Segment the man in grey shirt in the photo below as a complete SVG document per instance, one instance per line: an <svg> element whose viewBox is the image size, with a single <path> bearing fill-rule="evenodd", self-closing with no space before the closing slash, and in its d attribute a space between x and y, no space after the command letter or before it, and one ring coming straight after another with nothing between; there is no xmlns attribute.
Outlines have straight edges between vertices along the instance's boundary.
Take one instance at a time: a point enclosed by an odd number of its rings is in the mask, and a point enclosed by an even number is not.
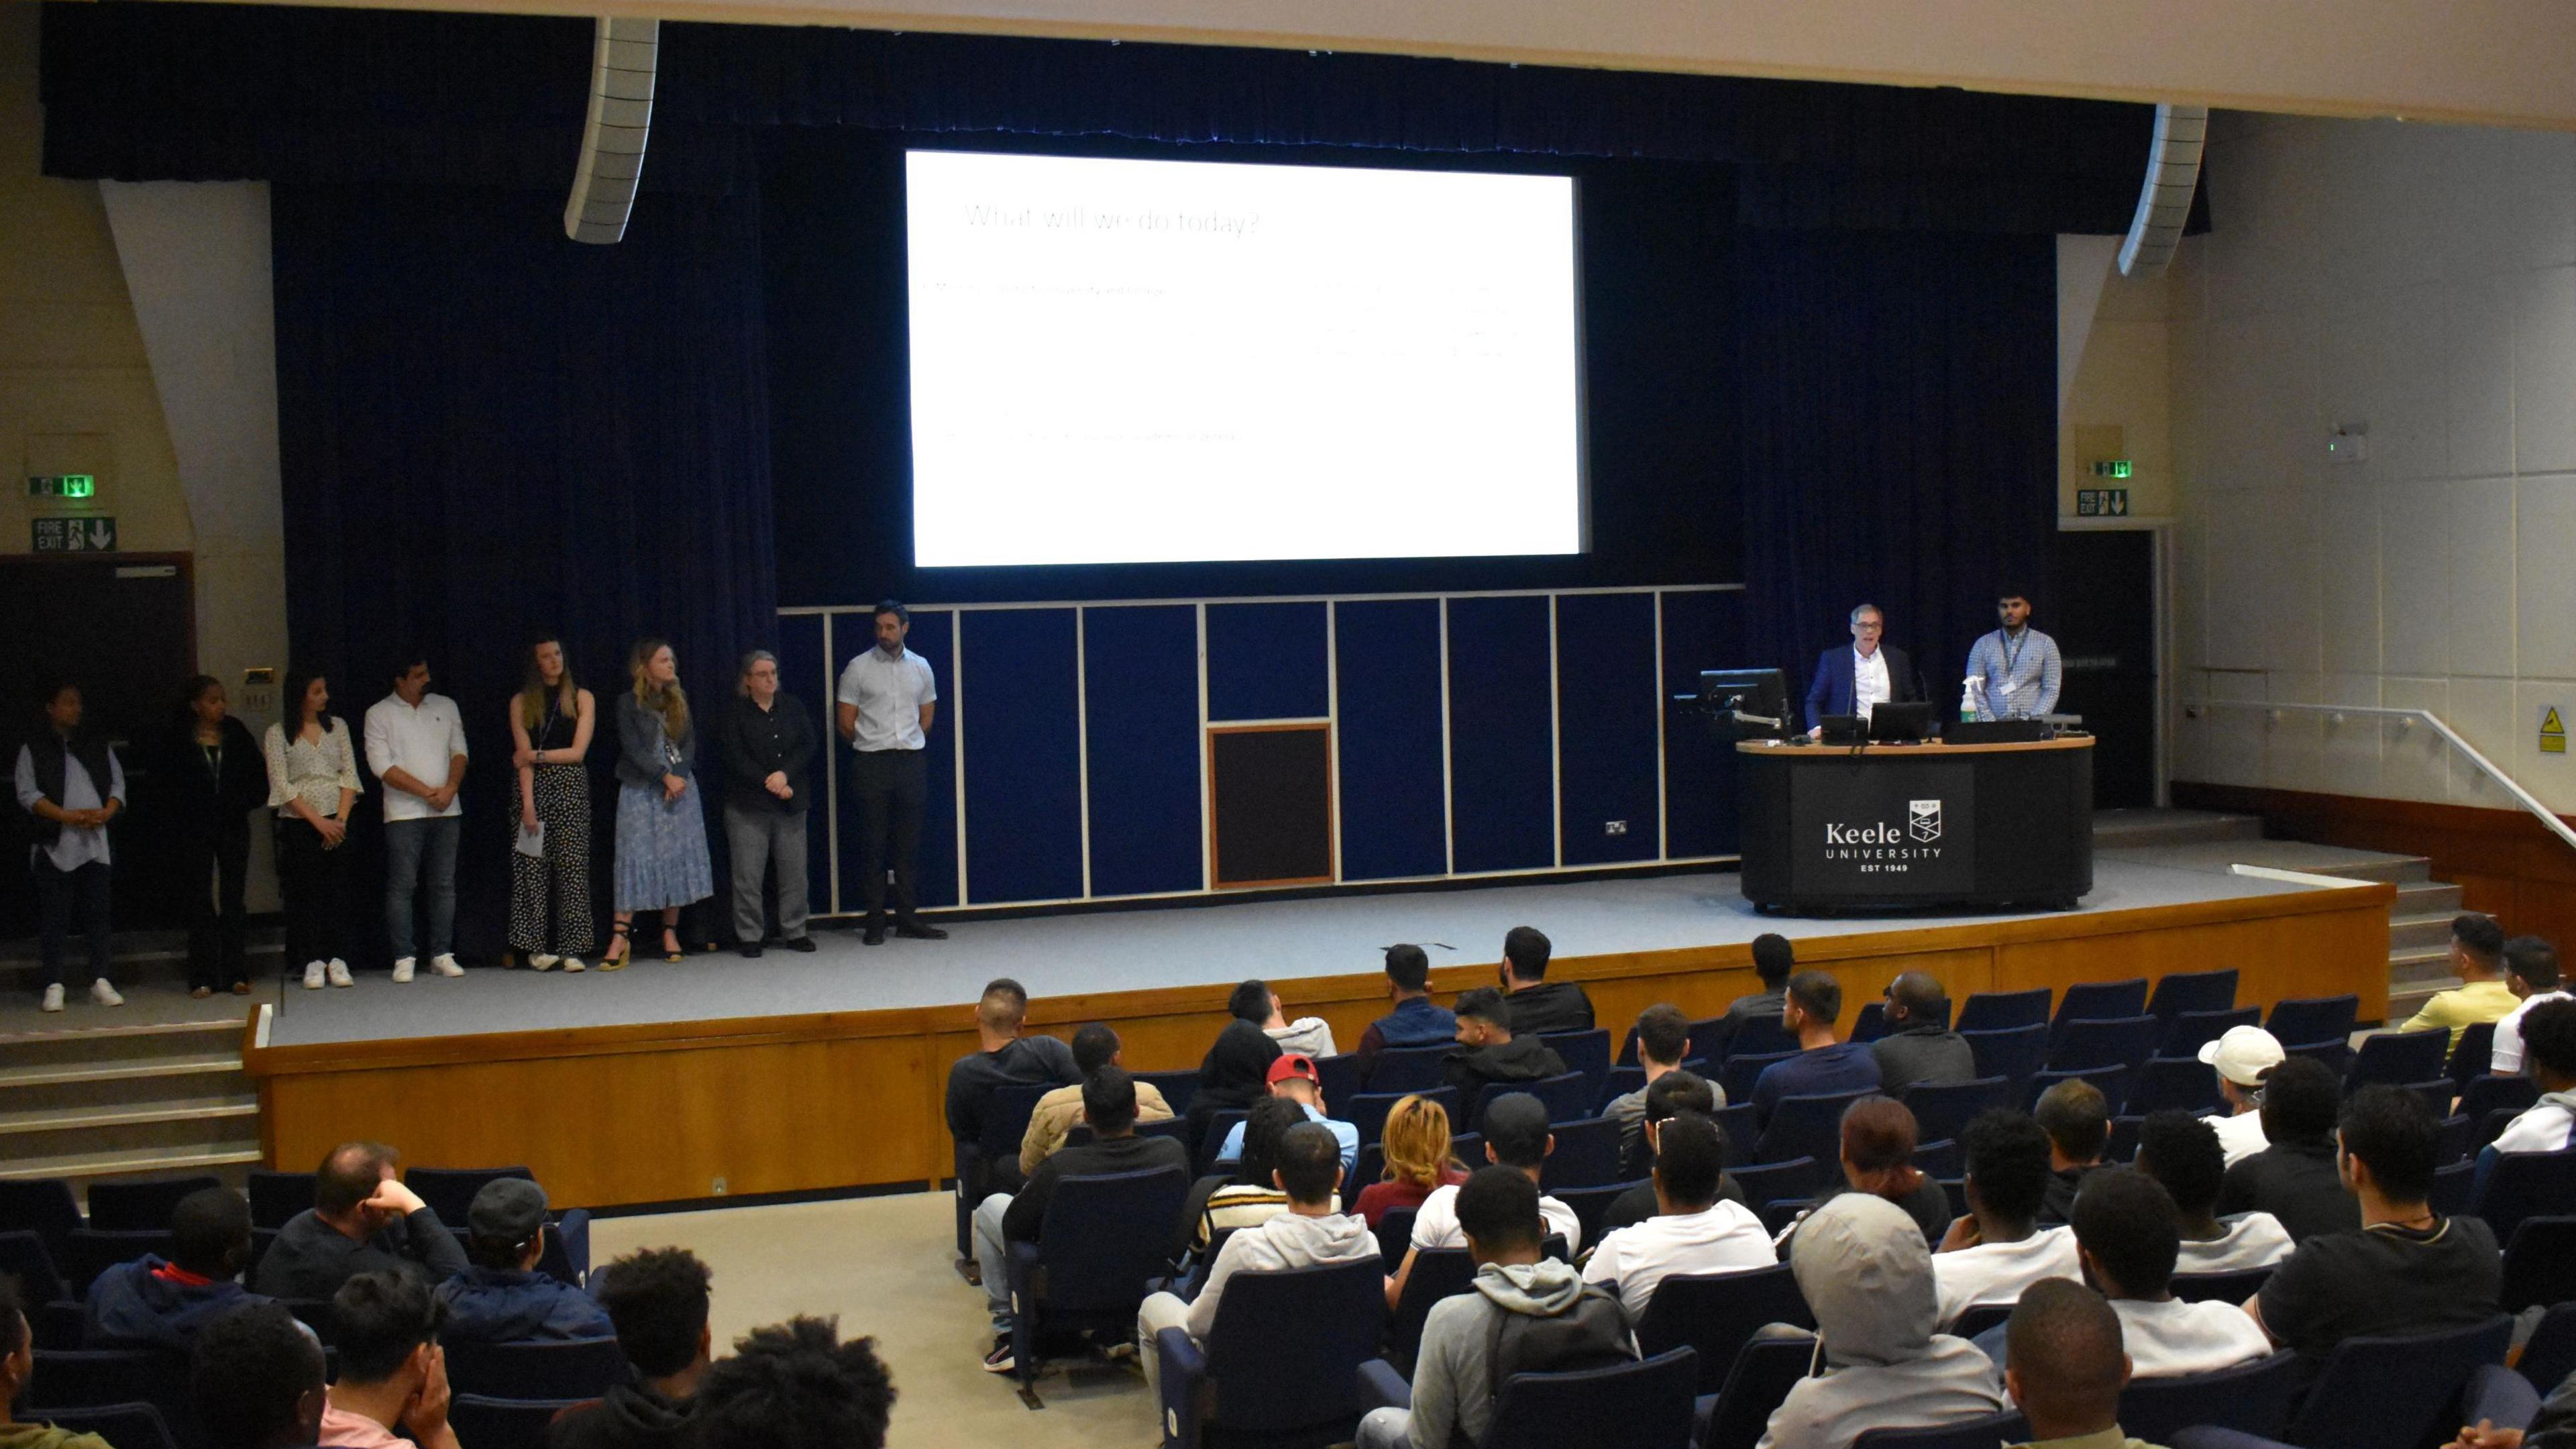
<svg viewBox="0 0 2576 1449"><path fill-rule="evenodd" d="M366 1273L395 1272L430 1287L469 1268L466 1254L434 1211L395 1177L400 1156L380 1143L352 1142L335 1147L316 1175L315 1207L290 1219L262 1258L256 1273L255 1291L271 1297L303 1300L330 1299L349 1278Z"/></svg>
<svg viewBox="0 0 2576 1449"><path fill-rule="evenodd" d="M1920 970L1901 973L1887 988L1885 1010L1888 1032L1869 1047L1880 1068L1882 1092L1901 1101L1917 1083L1945 1084L1969 1081L1977 1078L1973 1049L1949 1026L1946 993L1937 980Z"/></svg>

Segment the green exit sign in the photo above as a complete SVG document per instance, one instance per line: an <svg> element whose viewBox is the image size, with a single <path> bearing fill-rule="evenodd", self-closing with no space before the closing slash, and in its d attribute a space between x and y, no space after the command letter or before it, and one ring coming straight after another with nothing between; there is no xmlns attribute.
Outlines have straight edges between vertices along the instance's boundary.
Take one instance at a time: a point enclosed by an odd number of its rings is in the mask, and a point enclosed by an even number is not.
<svg viewBox="0 0 2576 1449"><path fill-rule="evenodd" d="M40 498L85 499L95 496L96 482L94 475L80 474L32 475L28 477L28 496Z"/></svg>
<svg viewBox="0 0 2576 1449"><path fill-rule="evenodd" d="M2133 466L2132 460L2123 458L2094 461L2091 466L2092 472L2097 477L2120 479L2127 479L2132 476Z"/></svg>

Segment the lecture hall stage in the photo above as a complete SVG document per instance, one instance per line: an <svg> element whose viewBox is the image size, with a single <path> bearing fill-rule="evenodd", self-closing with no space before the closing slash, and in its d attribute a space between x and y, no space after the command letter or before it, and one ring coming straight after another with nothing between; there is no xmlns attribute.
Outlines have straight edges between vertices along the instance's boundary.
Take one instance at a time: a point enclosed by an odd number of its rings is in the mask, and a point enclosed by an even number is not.
<svg viewBox="0 0 2576 1449"><path fill-rule="evenodd" d="M2189 868L2132 849L2099 860L2096 889L2075 912L1774 919L1754 914L1729 871L952 923L953 939L865 948L848 932L826 931L815 954L698 955L677 966L648 957L614 975L488 970L398 987L373 972L353 990L287 993L277 1017L252 1019L244 1058L260 1089L265 1159L274 1167L308 1170L334 1142L355 1137L395 1141L414 1165L530 1165L560 1204L598 1207L857 1186L936 1183L949 1169L941 1100L948 1063L974 1047L969 1006L988 977L1014 975L1032 989L1032 1027L1063 1036L1090 1019L1115 1024L1132 1070L1192 1067L1224 1019L1228 989L1249 975L1270 979L1293 1014L1323 1015L1346 1050L1385 1006L1378 948L1398 940L1433 942L1434 988L1444 997L1491 980L1504 931L1527 922L1555 939L1553 978L1580 981L1614 1031L1659 999L1702 1017L1755 988L1748 943L1766 929L1793 937L1802 963L1835 971L1846 988L1846 1021L1898 971L1920 967L1965 994L2235 965L2243 1003L2357 991L2365 1021L2384 1014L2388 884L2324 886Z"/></svg>

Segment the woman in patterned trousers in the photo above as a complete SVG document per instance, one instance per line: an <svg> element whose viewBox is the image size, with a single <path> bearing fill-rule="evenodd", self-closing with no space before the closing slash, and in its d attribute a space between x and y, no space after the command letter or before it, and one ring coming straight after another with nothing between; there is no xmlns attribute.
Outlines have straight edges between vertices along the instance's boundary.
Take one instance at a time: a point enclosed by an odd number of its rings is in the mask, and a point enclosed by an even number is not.
<svg viewBox="0 0 2576 1449"><path fill-rule="evenodd" d="M526 650L524 688L513 698L510 716L517 784L519 838L513 856L509 944L533 969L581 972L595 941L589 869L590 793L585 757L595 729L595 702L592 693L576 684L558 637L541 633Z"/></svg>

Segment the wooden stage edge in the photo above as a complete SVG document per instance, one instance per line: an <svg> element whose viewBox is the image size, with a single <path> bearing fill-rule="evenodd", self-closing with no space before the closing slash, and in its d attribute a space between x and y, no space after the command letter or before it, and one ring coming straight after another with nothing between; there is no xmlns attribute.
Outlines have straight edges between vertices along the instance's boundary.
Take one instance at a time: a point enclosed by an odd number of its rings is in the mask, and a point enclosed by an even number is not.
<svg viewBox="0 0 2576 1449"><path fill-rule="evenodd" d="M950 1170L943 1094L949 1063L975 1048L970 1012L950 1006L262 1047L246 1027L244 1064L259 1085L263 1157L270 1167L308 1169L340 1140L390 1141L412 1165L464 1167L525 1164L560 1206L607 1206L912 1182L935 1186ZM1921 968L1942 979L1952 996L2236 966L2240 1004L2355 992L2365 1021L2385 1016L2388 885L2374 884L2131 910L1939 925L1815 938L1799 944L1800 964L1832 970L1845 988L1844 1025L1900 971ZM1684 949L1557 959L1548 976L1584 984L1601 1025L1621 1032L1645 1006L1665 1000L1700 1018L1755 990L1748 942ZM1032 999L1031 1027L1064 1037L1089 1020L1116 1026L1131 1070L1193 1068L1223 1022L1230 983ZM1324 1016L1345 1050L1386 1007L1383 975L1367 973L1273 981L1291 1015ZM1435 970L1432 986L1442 997L1494 980L1492 964Z"/></svg>

